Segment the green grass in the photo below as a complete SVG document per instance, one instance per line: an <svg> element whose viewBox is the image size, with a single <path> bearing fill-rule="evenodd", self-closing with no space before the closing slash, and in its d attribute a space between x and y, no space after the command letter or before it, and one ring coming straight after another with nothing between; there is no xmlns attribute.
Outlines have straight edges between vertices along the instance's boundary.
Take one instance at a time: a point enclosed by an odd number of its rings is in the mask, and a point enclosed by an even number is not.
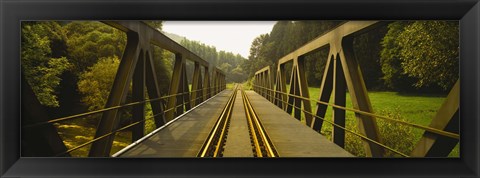
<svg viewBox="0 0 480 178"><path fill-rule="evenodd" d="M396 92L377 92L373 91L368 93L374 113L396 119L401 120L420 125L428 126L445 99L446 96L416 95L402 95ZM378 126L382 137L390 139L398 139L397 142L388 143L392 140L385 141L385 145L397 148L402 152L408 155L412 150L425 131L423 130L399 124L393 123L377 118ZM358 156L364 156L363 147L361 144L361 139L356 135L346 132L346 149ZM357 120L353 112L346 111L346 128L358 132L357 125ZM324 121L321 133L331 140L332 125ZM319 88L309 87L310 98L318 100L319 96ZM459 157L459 143L450 153L449 157ZM349 92L347 92L346 99L346 108L353 108ZM332 121L332 108L328 107L326 112L325 119ZM316 113L316 103L311 100L312 113ZM406 138L399 134L408 134L410 138ZM304 122L304 117L302 114L302 122ZM331 97L330 103L333 101Z"/></svg>

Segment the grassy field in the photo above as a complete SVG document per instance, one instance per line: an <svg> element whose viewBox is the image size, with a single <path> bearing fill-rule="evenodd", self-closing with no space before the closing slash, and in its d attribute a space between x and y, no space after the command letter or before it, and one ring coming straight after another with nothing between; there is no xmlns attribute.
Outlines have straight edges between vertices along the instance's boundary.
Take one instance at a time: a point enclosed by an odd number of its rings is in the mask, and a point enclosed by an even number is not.
<svg viewBox="0 0 480 178"><path fill-rule="evenodd" d="M401 120L420 125L428 126L445 99L446 96L416 95L403 95L396 92L374 92L368 92L374 113L389 117L395 119ZM408 155L412 150L424 132L423 130L399 124L389 122L381 119L377 119L379 130L385 144ZM360 138L353 134L346 132L346 149L350 152L358 156L364 156L363 147ZM357 122L353 112L346 111L346 128L354 131L358 133ZM331 132L332 128L331 124L324 122L321 133L331 140ZM319 99L319 88L309 87L310 98ZM459 157L459 143L450 154L449 157ZM325 119L332 120L332 108L328 107L326 112ZM352 105L349 93L347 93L346 100L346 107L352 108ZM311 103L313 114L316 110L316 103L312 101ZM398 155L390 153L388 155L397 157ZM302 122L304 122L304 117L302 114Z"/></svg>

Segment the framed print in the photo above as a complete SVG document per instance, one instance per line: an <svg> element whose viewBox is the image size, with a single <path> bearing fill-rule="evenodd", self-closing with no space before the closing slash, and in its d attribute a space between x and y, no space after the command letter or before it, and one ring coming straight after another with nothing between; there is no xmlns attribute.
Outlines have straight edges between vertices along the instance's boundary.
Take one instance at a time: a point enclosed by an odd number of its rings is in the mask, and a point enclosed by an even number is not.
<svg viewBox="0 0 480 178"><path fill-rule="evenodd" d="M478 74L480 55L480 4L478 0L404 1L245 1L120 1L1 1L0 120L1 135L0 172L1 177L99 177L146 177L212 177L260 177L264 176L285 177L478 177L480 173L479 155Z"/></svg>

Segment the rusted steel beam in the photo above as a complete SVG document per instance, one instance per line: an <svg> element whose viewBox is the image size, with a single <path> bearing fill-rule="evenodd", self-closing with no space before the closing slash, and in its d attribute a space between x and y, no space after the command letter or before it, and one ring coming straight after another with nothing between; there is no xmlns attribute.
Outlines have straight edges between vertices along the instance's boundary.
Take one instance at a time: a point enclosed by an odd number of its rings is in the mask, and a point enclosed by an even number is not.
<svg viewBox="0 0 480 178"><path fill-rule="evenodd" d="M454 133L459 133L459 113L460 91L460 82L458 79L453 87L450 91L447 97L442 105L431 122L429 127ZM460 140L438 135L427 131L425 131L422 137L418 142L415 147L410 156L415 157L444 157L448 156L451 151L456 145Z"/></svg>

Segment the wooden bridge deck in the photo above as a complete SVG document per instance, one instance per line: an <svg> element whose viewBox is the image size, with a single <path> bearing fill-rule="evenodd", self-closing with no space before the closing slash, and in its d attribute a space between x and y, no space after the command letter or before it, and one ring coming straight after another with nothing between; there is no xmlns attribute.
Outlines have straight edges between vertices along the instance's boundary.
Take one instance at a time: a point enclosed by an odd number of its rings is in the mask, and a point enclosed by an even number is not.
<svg viewBox="0 0 480 178"><path fill-rule="evenodd" d="M204 142L215 123L233 90L225 90L202 105L189 112L143 141L131 146L122 153L117 155L120 157L196 157ZM297 120L253 91L246 91L247 95L276 149L280 157L351 157L352 155L328 140L323 136L314 131ZM241 121L245 118L245 112L240 95L237 95L235 102L224 152L224 157L251 157L252 153L245 144L250 144L250 142L244 140L248 133L246 123ZM240 139L232 139L235 137Z"/></svg>

